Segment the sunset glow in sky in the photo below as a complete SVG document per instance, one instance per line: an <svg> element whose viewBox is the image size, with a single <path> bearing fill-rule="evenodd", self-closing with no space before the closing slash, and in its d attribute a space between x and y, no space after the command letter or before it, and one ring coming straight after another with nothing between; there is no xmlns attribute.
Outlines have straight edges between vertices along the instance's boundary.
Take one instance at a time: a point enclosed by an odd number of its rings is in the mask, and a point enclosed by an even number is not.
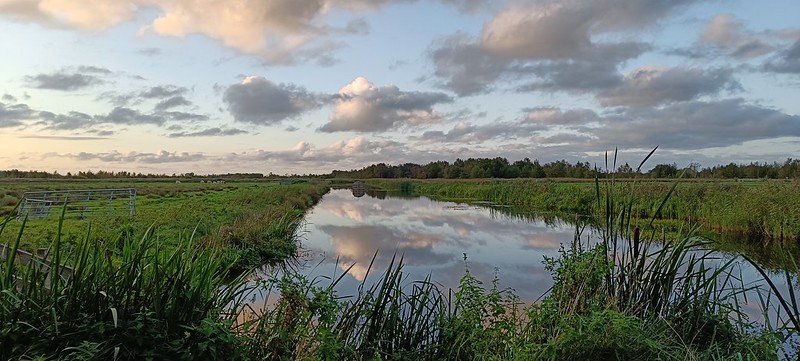
<svg viewBox="0 0 800 361"><path fill-rule="evenodd" d="M800 2L793 0L756 1L644 0L226 0L0 0L0 169L77 170L122 170L164 173L324 173L382 162L393 164L476 157L602 162L602 153L619 147L623 161L637 162L656 145L661 146L651 163L714 164L782 161L800 154Z"/></svg>

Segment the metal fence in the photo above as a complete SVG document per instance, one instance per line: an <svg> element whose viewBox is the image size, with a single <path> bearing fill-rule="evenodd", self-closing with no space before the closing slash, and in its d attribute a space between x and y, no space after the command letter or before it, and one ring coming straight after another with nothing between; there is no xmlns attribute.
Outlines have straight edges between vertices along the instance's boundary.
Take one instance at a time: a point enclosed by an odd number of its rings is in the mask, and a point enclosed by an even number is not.
<svg viewBox="0 0 800 361"><path fill-rule="evenodd" d="M121 188L117 189L98 189L76 190L40 191L24 192L18 211L17 221L27 216L28 219L35 219L48 218L51 214L60 215L63 209L66 216L86 217L97 214L101 214L109 216L126 213L131 217L135 216L136 189L130 188Z"/></svg>

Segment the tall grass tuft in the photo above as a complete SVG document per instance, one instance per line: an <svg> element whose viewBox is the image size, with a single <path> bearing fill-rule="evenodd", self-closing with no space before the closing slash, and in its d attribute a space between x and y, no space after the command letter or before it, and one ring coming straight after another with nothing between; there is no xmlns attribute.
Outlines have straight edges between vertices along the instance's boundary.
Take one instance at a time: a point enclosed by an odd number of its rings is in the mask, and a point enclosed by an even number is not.
<svg viewBox="0 0 800 361"><path fill-rule="evenodd" d="M126 232L108 244L89 243L91 228L86 231L87 235L70 254L65 251L60 240L62 219L59 224L59 230L48 252L52 266L45 272L34 262L21 266L11 251L0 265L0 320L0 359L38 358L51 359L235 359L240 355L239 340L230 329L231 318L246 291L241 278L230 280L226 267L213 252L194 248L190 239L185 245L168 252L159 245L159 239L148 231L139 239ZM69 265L74 270L68 278L62 276L61 264ZM25 229L24 224L11 250L16 250Z"/></svg>

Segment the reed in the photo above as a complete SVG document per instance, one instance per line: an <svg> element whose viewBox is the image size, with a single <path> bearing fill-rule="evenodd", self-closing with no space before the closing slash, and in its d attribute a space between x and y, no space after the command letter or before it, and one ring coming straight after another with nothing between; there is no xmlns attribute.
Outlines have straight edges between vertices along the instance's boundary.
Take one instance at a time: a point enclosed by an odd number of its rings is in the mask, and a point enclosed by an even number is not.
<svg viewBox="0 0 800 361"><path fill-rule="evenodd" d="M168 250L159 245L159 239L149 232L140 238L134 238L128 233L120 234L119 238L109 244L89 242L91 229L87 229L87 237L71 252L67 253L62 246L60 231L64 222L63 217L59 223L59 230L48 252L52 266L44 272L37 261L21 267L14 254L26 227L22 226L14 244L0 266L0 318L4 320L0 328L0 359L40 358L49 359L235 359L239 353L239 340L230 329L231 318L247 289L241 286L243 278L230 278L227 268L215 252L196 248L190 240L184 242L185 246ZM69 277L64 277L60 270L63 263L74 269ZM6 218L0 231L4 230L11 218Z"/></svg>

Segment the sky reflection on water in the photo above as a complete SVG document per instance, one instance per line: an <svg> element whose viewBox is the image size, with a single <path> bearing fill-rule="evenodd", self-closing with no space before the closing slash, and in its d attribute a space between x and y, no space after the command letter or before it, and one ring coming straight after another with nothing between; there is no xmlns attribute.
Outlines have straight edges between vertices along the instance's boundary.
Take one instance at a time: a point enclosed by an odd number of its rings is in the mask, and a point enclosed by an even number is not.
<svg viewBox="0 0 800 361"><path fill-rule="evenodd" d="M309 256L304 260L311 275L331 276L336 272L340 273L355 263L340 285L339 291L346 294L362 281L374 256L373 275L383 271L395 254L402 255L409 280L422 280L428 275L444 289L456 287L465 270L464 255L466 255L470 272L489 286L494 274L498 275L501 288L511 287L523 301L531 301L542 295L552 284L552 279L542 263L544 256L555 257L561 244L569 244L574 238L575 226L557 220L549 222L510 216L485 208L449 202L434 201L425 197L411 198L377 197L373 196L354 197L350 190L331 190L307 217L307 231L301 246Z"/></svg>

